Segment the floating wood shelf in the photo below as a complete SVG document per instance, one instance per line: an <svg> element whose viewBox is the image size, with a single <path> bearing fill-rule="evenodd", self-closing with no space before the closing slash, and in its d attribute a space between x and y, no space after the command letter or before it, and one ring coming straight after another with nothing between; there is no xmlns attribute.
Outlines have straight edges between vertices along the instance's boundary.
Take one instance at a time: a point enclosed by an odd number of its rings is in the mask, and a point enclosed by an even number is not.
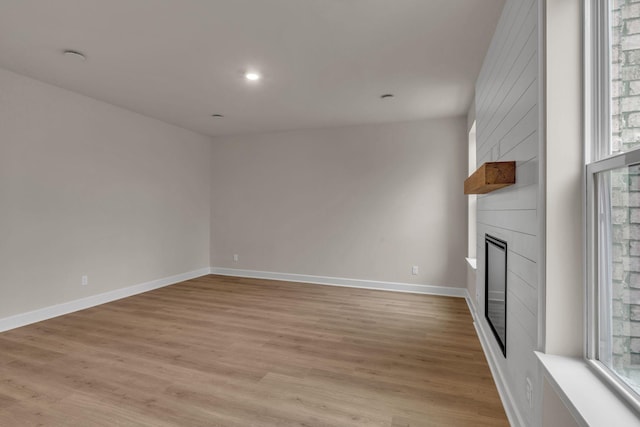
<svg viewBox="0 0 640 427"><path fill-rule="evenodd" d="M485 194L504 187L515 184L515 172L516 166L515 161L507 161L505 162L489 162L485 163L481 166L469 177L464 181L464 194Z"/></svg>

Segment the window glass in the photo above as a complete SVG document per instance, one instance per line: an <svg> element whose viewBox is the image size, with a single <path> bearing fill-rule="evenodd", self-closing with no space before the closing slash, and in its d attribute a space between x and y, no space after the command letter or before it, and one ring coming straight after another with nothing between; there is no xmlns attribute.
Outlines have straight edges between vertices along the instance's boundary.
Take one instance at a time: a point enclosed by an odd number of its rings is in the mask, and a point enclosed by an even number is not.
<svg viewBox="0 0 640 427"><path fill-rule="evenodd" d="M625 383L636 391L640 393L640 165L631 165L598 173L595 177L598 191L597 202L598 265L599 298L600 311L599 332L599 360L621 378Z"/></svg>
<svg viewBox="0 0 640 427"><path fill-rule="evenodd" d="M610 124L611 138L608 149L609 155L627 151L640 146L640 3L627 0L610 0L609 31L610 44L609 49L610 99L611 97L610 110L611 119Z"/></svg>

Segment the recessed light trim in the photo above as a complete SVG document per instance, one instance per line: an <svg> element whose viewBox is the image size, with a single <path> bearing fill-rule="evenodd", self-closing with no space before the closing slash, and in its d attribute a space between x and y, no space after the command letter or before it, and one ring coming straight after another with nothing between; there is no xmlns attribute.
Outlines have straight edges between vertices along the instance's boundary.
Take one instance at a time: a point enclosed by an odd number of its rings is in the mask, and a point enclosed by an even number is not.
<svg viewBox="0 0 640 427"><path fill-rule="evenodd" d="M255 71L249 71L244 74L245 78L249 81L257 81L261 79L263 77L262 76L259 72Z"/></svg>
<svg viewBox="0 0 640 427"><path fill-rule="evenodd" d="M86 61L86 55L79 51L67 49L63 51L63 54L68 57L79 59L83 61Z"/></svg>

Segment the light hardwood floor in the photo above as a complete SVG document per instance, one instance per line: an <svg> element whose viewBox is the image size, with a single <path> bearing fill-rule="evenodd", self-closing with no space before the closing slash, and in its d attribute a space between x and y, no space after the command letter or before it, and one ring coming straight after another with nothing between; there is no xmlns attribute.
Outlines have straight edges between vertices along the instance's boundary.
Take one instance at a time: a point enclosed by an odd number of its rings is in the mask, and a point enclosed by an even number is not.
<svg viewBox="0 0 640 427"><path fill-rule="evenodd" d="M0 334L0 426L62 425L85 426L390 426L508 426L506 418L464 299L217 276L207 276Z"/></svg>

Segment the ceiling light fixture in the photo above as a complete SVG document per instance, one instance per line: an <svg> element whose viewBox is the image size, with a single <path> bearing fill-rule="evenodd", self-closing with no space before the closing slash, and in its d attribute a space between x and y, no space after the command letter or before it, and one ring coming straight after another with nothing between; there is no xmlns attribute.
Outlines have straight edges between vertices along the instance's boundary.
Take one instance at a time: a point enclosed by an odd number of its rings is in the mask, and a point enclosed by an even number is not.
<svg viewBox="0 0 640 427"><path fill-rule="evenodd" d="M257 81L261 79L261 74L255 71L250 71L245 73L245 78L250 81Z"/></svg>
<svg viewBox="0 0 640 427"><path fill-rule="evenodd" d="M77 59L84 61L86 60L86 55L85 55L81 52L74 50L70 50L68 49L63 51L63 53L65 56Z"/></svg>
<svg viewBox="0 0 640 427"><path fill-rule="evenodd" d="M387 99L392 98L395 96L392 94L384 94L379 97L382 99Z"/></svg>

